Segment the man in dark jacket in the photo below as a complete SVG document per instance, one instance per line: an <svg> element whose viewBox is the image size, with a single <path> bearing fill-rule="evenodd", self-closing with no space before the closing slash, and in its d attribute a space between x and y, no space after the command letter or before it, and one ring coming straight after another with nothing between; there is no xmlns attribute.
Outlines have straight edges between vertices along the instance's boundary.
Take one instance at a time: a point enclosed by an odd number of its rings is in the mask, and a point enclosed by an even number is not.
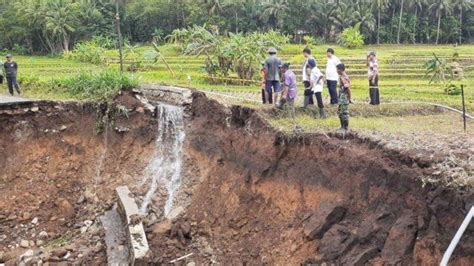
<svg viewBox="0 0 474 266"><path fill-rule="evenodd" d="M18 67L17 63L13 61L13 56L9 53L6 57L7 60L4 64L5 74L7 81L9 93L14 96L14 87L16 90L18 95L20 95L21 94L20 87L18 83L17 78Z"/></svg>

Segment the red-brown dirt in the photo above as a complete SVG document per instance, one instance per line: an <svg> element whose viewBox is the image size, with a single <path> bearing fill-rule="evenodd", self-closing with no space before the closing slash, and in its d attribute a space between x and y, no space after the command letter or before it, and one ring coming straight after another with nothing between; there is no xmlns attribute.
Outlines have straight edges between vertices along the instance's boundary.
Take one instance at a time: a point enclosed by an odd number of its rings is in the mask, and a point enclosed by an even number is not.
<svg viewBox="0 0 474 266"><path fill-rule="evenodd" d="M228 109L196 92L193 103L189 108L190 117L188 123L192 125L187 133L187 155L199 167L200 184L195 187L191 203L180 222L191 224L191 233L187 245L168 238L168 231L150 235L157 263L194 252L193 260L202 263L216 262L222 264L266 264L289 265L326 262L340 264L416 264L431 265L439 263L441 256L474 200L472 190L437 187L430 185L423 186L421 177L430 173L427 163L396 152L384 150L368 140L352 135L345 139L311 134L295 136L288 136L271 129L255 110L236 106ZM305 230L310 230L318 225L318 219L325 214L320 208L328 203L343 207L346 211L343 219L330 225L320 238L308 240ZM471 265L474 261L474 235L471 227L453 256L453 265Z"/></svg>
<svg viewBox="0 0 474 266"><path fill-rule="evenodd" d="M151 249L149 262L166 264L183 255L194 254L178 263L185 264L192 261L199 265L206 264L294 265L306 263L355 264L410 264L431 265L438 264L442 255L469 208L474 202L472 188L451 188L423 183L421 177L430 174L429 162L422 162L401 153L388 150L354 134L343 140L335 136L311 134L289 136L273 129L255 110L238 106L226 107L195 92L192 105L186 106L186 133L183 176L185 180L176 204L184 207L184 212L173 222L164 222L159 214L158 221L145 222ZM98 215L112 206L114 187L127 184L140 197L145 190L138 185L154 149L157 127L155 119L131 94L124 94L115 100L121 108L87 104L46 102L0 109L0 170L0 235L6 235L0 243L0 259L13 264L26 249L16 247L23 240L36 240L41 231L48 232L46 247L57 251L59 247L68 249L72 254L67 260L74 263L105 264L105 252L97 243L102 241L103 233L101 229L80 234L82 223L87 220L96 222ZM472 265L474 261L474 234L471 226L453 255L452 265ZM113 122L107 131L97 134L96 130L103 127L99 121ZM161 194L154 199L155 209L163 204ZM39 221L37 225L30 223L36 216ZM103 153L106 143L108 152ZM59 256L48 254L54 259Z"/></svg>

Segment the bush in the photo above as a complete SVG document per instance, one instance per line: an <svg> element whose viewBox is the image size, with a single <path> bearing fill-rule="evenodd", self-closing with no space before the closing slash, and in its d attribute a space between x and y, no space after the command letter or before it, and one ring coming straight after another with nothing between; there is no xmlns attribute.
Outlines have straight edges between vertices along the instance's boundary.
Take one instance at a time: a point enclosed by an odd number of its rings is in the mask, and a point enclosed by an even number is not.
<svg viewBox="0 0 474 266"><path fill-rule="evenodd" d="M364 45L364 38L363 34L360 33L360 22L353 27L347 28L338 36L337 40L338 44L343 46L347 48L355 48Z"/></svg>
<svg viewBox="0 0 474 266"><path fill-rule="evenodd" d="M303 37L303 40L307 47L313 47L324 44L324 40L321 38L317 38L317 39L312 36L307 35Z"/></svg>
<svg viewBox="0 0 474 266"><path fill-rule="evenodd" d="M106 71L97 73L87 72L82 72L78 75L62 79L54 79L50 81L50 87L54 90L62 91L81 99L102 100L107 100L113 97L118 91L130 89L136 87L138 84L138 80L133 76L129 74L124 74L118 71L112 70L108 70Z"/></svg>
<svg viewBox="0 0 474 266"><path fill-rule="evenodd" d="M460 95L461 93L461 88L458 86L454 84L450 83L445 85L445 93L448 95Z"/></svg>
<svg viewBox="0 0 474 266"><path fill-rule="evenodd" d="M105 53L106 49L97 44L93 39L92 41L88 41L79 43L75 45L74 50L71 52L64 53L64 58L69 59L76 60L82 62L86 62L94 64L104 64L108 61Z"/></svg>

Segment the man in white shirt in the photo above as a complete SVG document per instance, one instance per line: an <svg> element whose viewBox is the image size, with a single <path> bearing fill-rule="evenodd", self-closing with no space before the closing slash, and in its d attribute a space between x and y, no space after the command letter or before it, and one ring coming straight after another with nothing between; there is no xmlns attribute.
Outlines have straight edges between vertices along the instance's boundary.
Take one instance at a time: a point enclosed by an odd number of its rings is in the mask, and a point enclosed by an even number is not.
<svg viewBox="0 0 474 266"><path fill-rule="evenodd" d="M330 97L330 103L333 105L338 104L337 81L338 83L339 76L337 72L337 65L341 64L341 62L337 56L336 58L334 50L335 49L329 48L327 50L327 57L328 57L326 69L326 75L327 85Z"/></svg>
<svg viewBox="0 0 474 266"><path fill-rule="evenodd" d="M321 118L326 118L323 101L322 99L322 95L324 80L324 76L322 72L320 70L317 65L311 71L310 79L312 91L313 91L316 97L318 106L319 108L319 113Z"/></svg>
<svg viewBox="0 0 474 266"><path fill-rule="evenodd" d="M305 59L305 61L303 64L302 75L302 79L304 86L304 107L307 107L309 105L314 105L313 94L313 92L311 88L311 84L310 80L311 70L316 66L316 62L315 58L311 55L311 51L312 50L307 47L303 49L303 55Z"/></svg>

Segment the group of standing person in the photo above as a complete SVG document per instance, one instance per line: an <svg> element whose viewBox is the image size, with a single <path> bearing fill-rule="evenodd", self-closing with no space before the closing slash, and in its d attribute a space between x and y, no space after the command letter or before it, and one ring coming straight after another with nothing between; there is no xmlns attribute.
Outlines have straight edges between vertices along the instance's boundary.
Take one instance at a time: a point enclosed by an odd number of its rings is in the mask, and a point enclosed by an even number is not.
<svg viewBox="0 0 474 266"><path fill-rule="evenodd" d="M13 56L11 54L7 54L6 57L6 61L4 62L0 61L0 84L3 84L5 78L6 80L9 93L13 96L14 94L14 88L19 96L21 94L21 90L18 81L17 82L18 64L13 60Z"/></svg>
<svg viewBox="0 0 474 266"><path fill-rule="evenodd" d="M314 98L319 109L319 114L321 118L327 118L322 94L325 78L331 105L338 105L338 113L342 130L347 130L349 126L349 104L352 103L351 86L350 78L346 72L346 67L336 55L334 49L328 48L326 52L327 57L326 70L324 74L318 66L317 61L312 54L311 49L305 48L303 51L304 60L302 72L302 80L304 88L304 95L303 106L315 105ZM262 102L265 104L275 104L275 106L280 108L286 105L290 106L290 113L293 119L295 116L294 104L297 94L297 86L296 75L290 68L289 63L285 63L277 57L277 50L273 48L268 49L269 56L266 61L262 63ZM370 104L376 105L380 104L378 82L379 76L378 71L379 69L376 57L375 52L370 52L367 57L369 85ZM340 88L338 93L337 87L338 83Z"/></svg>

